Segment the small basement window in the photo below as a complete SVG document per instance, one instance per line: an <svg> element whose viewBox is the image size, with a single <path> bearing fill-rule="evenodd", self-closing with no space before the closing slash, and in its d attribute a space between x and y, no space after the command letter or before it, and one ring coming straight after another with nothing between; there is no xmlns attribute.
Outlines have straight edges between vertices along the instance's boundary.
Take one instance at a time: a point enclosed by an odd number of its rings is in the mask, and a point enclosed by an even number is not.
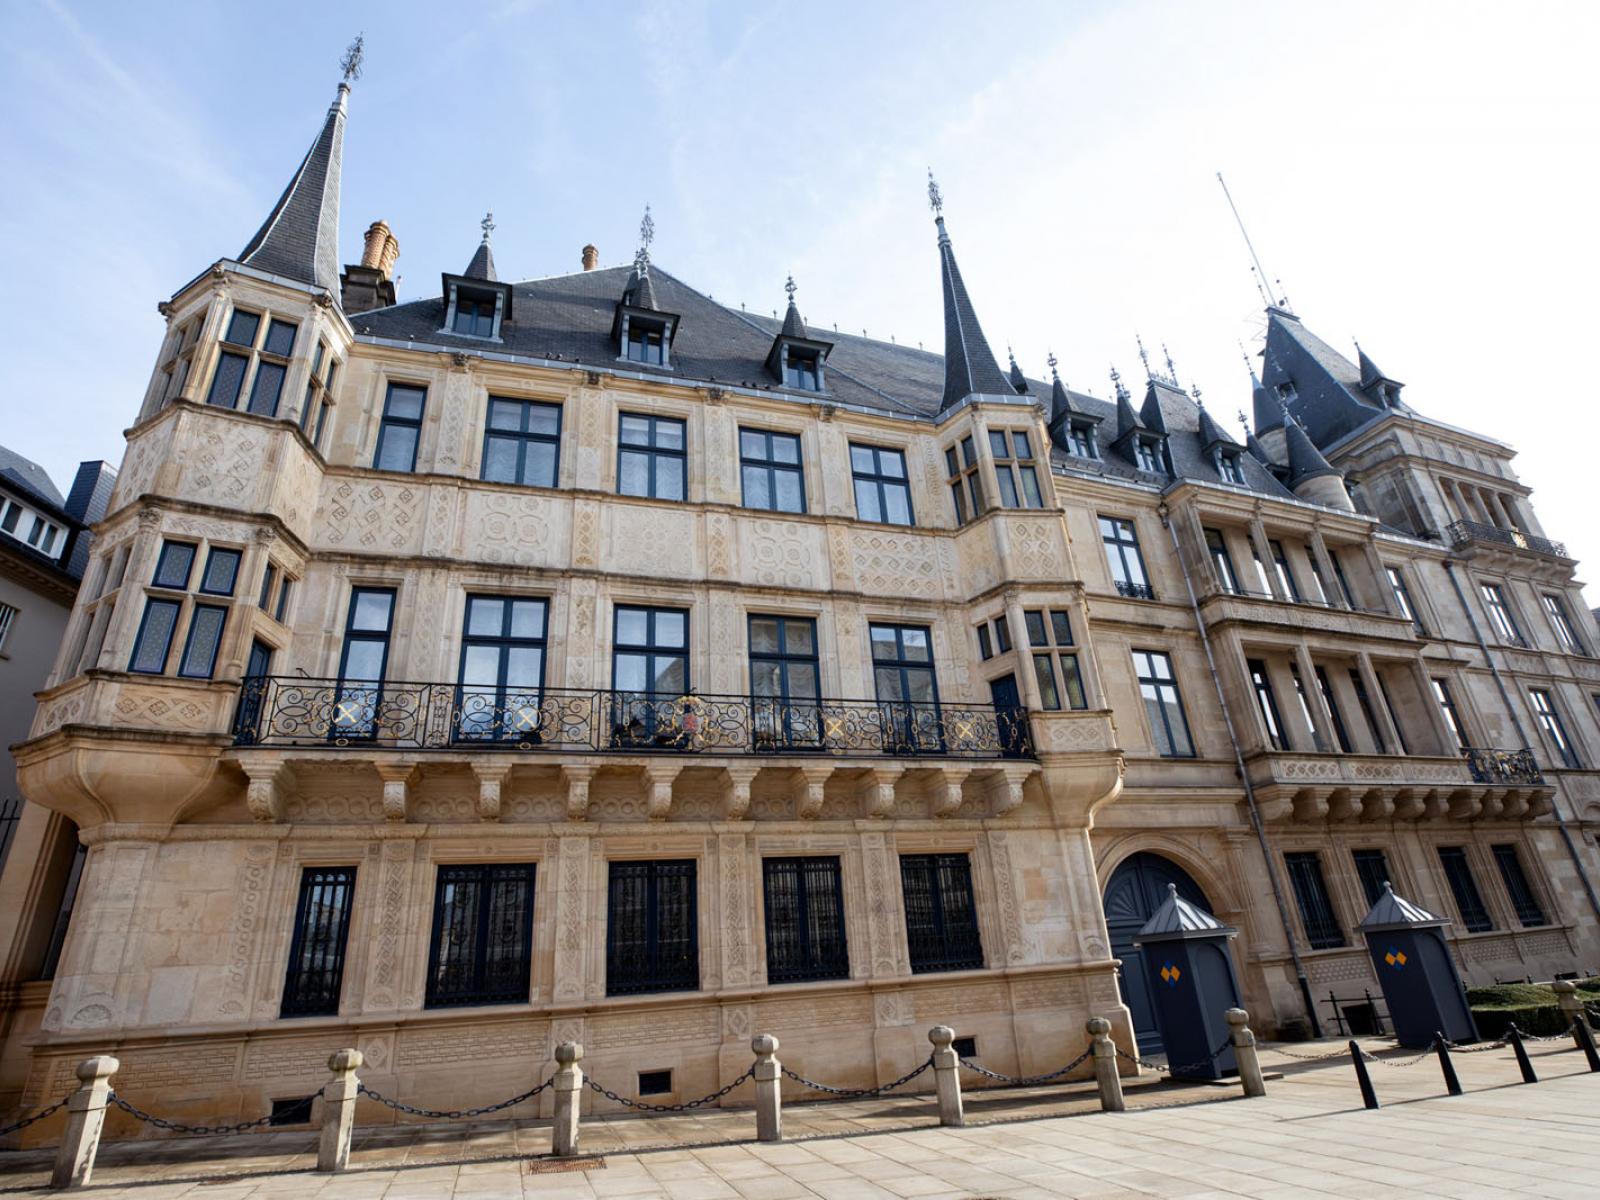
<svg viewBox="0 0 1600 1200"><path fill-rule="evenodd" d="M975 1036L965 1036L955 1038L952 1043L952 1048L961 1059L975 1059L978 1054Z"/></svg>
<svg viewBox="0 0 1600 1200"><path fill-rule="evenodd" d="M663 1070L645 1071L638 1073L638 1096L667 1094L673 1092L672 1077L672 1070Z"/></svg>
<svg viewBox="0 0 1600 1200"><path fill-rule="evenodd" d="M272 1101L268 1126L287 1126L308 1124L312 1123L312 1106L316 1096L312 1095L293 1099L277 1099Z"/></svg>

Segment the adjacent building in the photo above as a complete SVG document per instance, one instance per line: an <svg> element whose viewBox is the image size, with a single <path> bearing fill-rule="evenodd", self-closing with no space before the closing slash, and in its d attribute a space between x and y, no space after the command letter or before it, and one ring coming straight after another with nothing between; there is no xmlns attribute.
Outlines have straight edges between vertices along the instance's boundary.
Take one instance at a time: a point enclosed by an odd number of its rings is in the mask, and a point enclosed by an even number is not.
<svg viewBox="0 0 1600 1200"><path fill-rule="evenodd" d="M1048 1071L1076 1054L1088 1015L1108 1015L1124 1048L1160 1049L1133 934L1172 884L1241 932L1234 952L1257 1026L1287 1036L1358 1018L1372 970L1353 927L1385 884L1451 919L1453 944L1470 979L1547 977L1599 966L1600 660L1568 555L1540 529L1508 446L1417 412L1364 352L1352 363L1281 306L1269 309L1243 442L1165 368L1101 398L998 365L962 279L937 195L929 278L943 289L942 355L808 326L792 284L781 320L730 310L654 263L648 220L631 267L602 268L592 245L570 276L502 281L484 232L426 296L395 302L396 235L374 222L360 263L340 268L336 234L348 87L342 85L316 139L258 234L163 303L168 325L50 682L18 758L26 796L75 827L86 852L77 901L38 1027L8 1050L25 1104L56 1098L87 1053L117 1053L119 1093L173 1116L299 1118L333 1048L360 1047L367 1081L385 1093L444 1107L497 1099L546 1074L556 1041L581 1040L592 1075L622 1093L666 1102L706 1094L744 1069L753 1032L775 1032L796 1071L848 1086L893 1079L926 1056L928 1025L951 1023L976 1059L1004 1072Z"/></svg>

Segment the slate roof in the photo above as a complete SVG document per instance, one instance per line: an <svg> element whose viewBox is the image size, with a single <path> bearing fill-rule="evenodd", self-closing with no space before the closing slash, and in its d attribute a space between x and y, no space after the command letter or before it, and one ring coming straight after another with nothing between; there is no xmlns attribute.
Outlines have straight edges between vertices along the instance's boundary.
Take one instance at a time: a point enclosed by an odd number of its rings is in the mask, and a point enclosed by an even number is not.
<svg viewBox="0 0 1600 1200"><path fill-rule="evenodd" d="M340 294L338 231L341 163L348 85L341 83L321 130L268 217L237 258L240 263Z"/></svg>
<svg viewBox="0 0 1600 1200"><path fill-rule="evenodd" d="M1168 897L1140 929L1134 939L1136 944L1148 940L1175 940L1192 937L1212 936L1237 932L1223 924L1212 915L1180 896L1175 883L1168 883Z"/></svg>
<svg viewBox="0 0 1600 1200"><path fill-rule="evenodd" d="M20 492L23 499L37 500L65 513L66 502L45 470L36 463L5 447L0 445L0 477Z"/></svg>
<svg viewBox="0 0 1600 1200"><path fill-rule="evenodd" d="M1326 475L1339 475L1316 447L1298 422L1291 415L1285 423L1288 485L1291 489L1297 489L1304 481Z"/></svg>
<svg viewBox="0 0 1600 1200"><path fill-rule="evenodd" d="M1365 930L1383 930L1410 927L1443 925L1449 923L1447 919L1432 914L1409 901L1394 894L1391 884L1386 880L1383 894L1359 924L1358 928Z"/></svg>
<svg viewBox="0 0 1600 1200"><path fill-rule="evenodd" d="M1362 391L1362 374L1360 368L1306 328L1297 316L1279 308L1269 308L1262 378L1268 397L1277 396L1280 383L1291 382L1296 393L1286 406L1318 447L1328 446L1391 410L1374 402ZM1256 415L1258 434L1276 425L1263 426L1259 400Z"/></svg>
<svg viewBox="0 0 1600 1200"><path fill-rule="evenodd" d="M1002 372L985 338L956 263L950 238L941 214L936 220L943 292L945 336L945 382L940 412L956 405L970 395L1014 395L1015 390Z"/></svg>
<svg viewBox="0 0 1600 1200"><path fill-rule="evenodd" d="M648 273L661 310L682 316L673 339L671 369L631 362L619 363L612 332L616 304L633 272L630 265L513 283L515 318L504 324L499 345L443 331L444 301L433 297L357 314L350 318L358 335L449 349L476 350L617 368L682 384L721 383L815 402L817 394L783 388L764 368L774 338L783 332L784 320L723 306L655 264ZM812 326L811 337L826 336L833 345L827 361L827 401L890 414L933 419L942 411L947 373L942 354ZM1112 402L1061 386L1070 410L1100 423L1095 433L1100 458L1089 460L1067 454L1059 445L1051 458L1056 468L1165 486L1170 477L1139 471L1130 460L1111 449L1117 408ZM1200 409L1185 392L1163 385L1157 403L1169 435L1168 448L1177 477L1222 483L1199 433ZM1264 466L1246 457L1241 461L1249 488L1278 498L1293 497ZM1052 396L1050 416L1059 410L1052 384L1029 378L1030 396ZM1030 405L1017 395L995 366L1003 398Z"/></svg>
<svg viewBox="0 0 1600 1200"><path fill-rule="evenodd" d="M498 282L491 248L486 236L480 243L462 275L466 278L494 282Z"/></svg>

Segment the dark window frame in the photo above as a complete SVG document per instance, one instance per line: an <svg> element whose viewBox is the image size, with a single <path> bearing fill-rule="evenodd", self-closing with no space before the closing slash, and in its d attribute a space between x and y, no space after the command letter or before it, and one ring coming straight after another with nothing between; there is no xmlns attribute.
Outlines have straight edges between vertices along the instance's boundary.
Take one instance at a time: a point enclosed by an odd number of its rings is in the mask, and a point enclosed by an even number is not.
<svg viewBox="0 0 1600 1200"><path fill-rule="evenodd" d="M910 967L913 975L979 969L985 967L981 931L978 922L970 854L964 853L900 854L901 881Z"/></svg>
<svg viewBox="0 0 1600 1200"><path fill-rule="evenodd" d="M182 678L209 679L213 677L225 634L230 606L196 603L190 607L184 648L180 657L177 675ZM191 663L191 656L195 649L196 632L201 628L201 613L214 614L217 622L216 635L202 669Z"/></svg>
<svg viewBox="0 0 1600 1200"><path fill-rule="evenodd" d="M307 866L302 868L280 1011L280 1018L338 1015L342 994L343 974L358 870L357 866ZM308 939L319 935L319 931L308 927L313 919L311 911L319 886L333 889L341 896L338 910L324 932L332 934L333 945L324 952L308 945ZM323 984L309 997L302 995L302 987L308 978L319 972L324 976Z"/></svg>
<svg viewBox="0 0 1600 1200"><path fill-rule="evenodd" d="M1286 851L1284 861L1301 919L1302 929L1308 945L1313 950L1343 947L1348 943L1326 882L1320 851Z"/></svg>
<svg viewBox="0 0 1600 1200"><path fill-rule="evenodd" d="M685 418L627 411L618 411L617 494L636 497L683 501L687 494L687 423ZM624 490L623 456L632 454L644 458L647 477L646 490L642 492ZM659 478L659 470L662 460L672 460L678 464L678 495L662 494ZM648 423L644 443L624 441L624 423L630 419ZM676 448L658 445L658 432L663 425L677 427L680 445Z"/></svg>
<svg viewBox="0 0 1600 1200"><path fill-rule="evenodd" d="M239 572L242 565L242 551L231 547L211 545L208 551L206 562L196 590L199 594L215 596L232 597L236 589ZM224 588L211 586L211 576L214 567L227 563L231 557L232 565L228 572L228 586Z"/></svg>
<svg viewBox="0 0 1600 1200"><path fill-rule="evenodd" d="M1222 531L1215 528L1207 527L1202 530L1213 569L1214 574L1218 576L1218 583L1224 593L1232 595L1242 595L1243 591Z"/></svg>
<svg viewBox="0 0 1600 1200"><path fill-rule="evenodd" d="M966 435L945 449L947 479L956 513L958 527L976 520L988 511L986 494L981 475L981 465L972 435Z"/></svg>
<svg viewBox="0 0 1600 1200"><path fill-rule="evenodd" d="M1545 737L1554 747L1563 765L1570 769L1582 769L1582 761L1575 744L1568 733L1552 690L1547 688L1529 688L1530 703L1537 721Z"/></svg>
<svg viewBox="0 0 1600 1200"><path fill-rule="evenodd" d="M468 1006L528 1003L530 996L533 922L536 899L537 863L440 864L436 872L424 1009ZM471 885L478 891L472 906L465 981L448 988L441 985L440 976L453 965L445 958L446 885L457 887ZM491 989L487 981L493 964L491 936L496 919L495 884L516 883L523 888L520 910L499 916L516 920L509 974L518 978Z"/></svg>
<svg viewBox="0 0 1600 1200"><path fill-rule="evenodd" d="M758 749L816 749L821 747L823 729L821 714L821 658L815 617L751 612L746 622L753 739ZM777 650L756 650L755 622L775 622ZM809 695L796 688L790 675L795 667L809 667L815 687ZM809 631L810 651L790 649L791 624L803 626ZM761 692L757 673L763 666L777 671L776 692Z"/></svg>
<svg viewBox="0 0 1600 1200"><path fill-rule="evenodd" d="M465 598L456 690L456 717L452 737L467 744L510 740L516 742L537 740L548 665L549 597L534 595L469 592ZM492 647L499 651L495 684L468 684L465 680L469 651L474 647ZM513 650L537 650L539 654L539 677L532 687L508 683L508 670ZM495 635L470 632L474 601L502 603L501 632ZM541 607L540 633L536 636L514 634L512 627L517 603L535 603ZM468 695L492 692L491 721L479 731L467 729ZM525 715L530 691L535 722L531 730L524 719L508 727L507 720L513 694Z"/></svg>
<svg viewBox="0 0 1600 1200"><path fill-rule="evenodd" d="M1313 672L1327 713L1331 721L1338 744L1342 753L1349 754L1354 752L1354 747L1332 686L1330 678L1325 667L1320 664L1313 664Z"/></svg>
<svg viewBox="0 0 1600 1200"><path fill-rule="evenodd" d="M427 386L399 381L391 381L387 384L383 411L380 417L379 431L372 462L372 469L404 473L415 473L420 450L422 429L426 416ZM384 465L386 445L391 436L399 436L398 431L407 431L413 436L409 464L404 467ZM416 418L394 415L393 406L396 390L418 393L418 405Z"/></svg>
<svg viewBox="0 0 1600 1200"><path fill-rule="evenodd" d="M1492 627L1503 642L1514 647L1526 648L1527 643L1513 612L1503 584L1495 582L1480 582L1480 595Z"/></svg>
<svg viewBox="0 0 1600 1200"><path fill-rule="evenodd" d="M1000 506L1007 509L1042 509L1046 507L1038 471L1032 436L1028 431L1019 429L990 429L988 433L988 444L996 475Z"/></svg>
<svg viewBox="0 0 1600 1200"><path fill-rule="evenodd" d="M698 859L690 858L666 860L636 859L609 860L606 944L606 992L607 996L650 994L700 990L698 921ZM622 958L627 949L619 943L619 885L627 882L631 876L642 881L645 893L643 905L642 960L625 965ZM686 906L686 928L677 940L687 944L677 963L664 958L660 937L663 904L662 881L687 879Z"/></svg>
<svg viewBox="0 0 1600 1200"><path fill-rule="evenodd" d="M763 857L763 916L768 984L778 984L849 978L848 933L844 907L841 858L835 855L797 855ZM793 900L792 928L787 938L780 923L788 914L781 911ZM775 892L775 884L790 889L785 893ZM792 884L781 879L792 874Z"/></svg>
<svg viewBox="0 0 1600 1200"><path fill-rule="evenodd" d="M1472 744L1449 686L1449 681L1441 677L1429 677L1433 698L1441 710L1447 726L1455 737L1460 750L1464 751L1470 748Z"/></svg>
<svg viewBox="0 0 1600 1200"><path fill-rule="evenodd" d="M485 412L485 424L480 467L480 480L505 486L555 488L559 486L561 465L561 442L564 431L564 404L490 394ZM514 479L490 478L490 446L495 439L513 443L516 449ZM548 482L529 480L530 448L534 446L550 446L551 452ZM511 429L492 425L492 415L496 404L516 406L518 416L518 429ZM554 413L556 431L549 433L532 430L532 419L536 413Z"/></svg>
<svg viewBox="0 0 1600 1200"><path fill-rule="evenodd" d="M850 442L848 448L852 474L852 490L858 519L873 523L904 527L915 527L916 523L908 469L904 451L898 448L884 447L866 443ZM889 508L888 498L891 488L902 493L907 518L903 523L888 519ZM864 485L872 489L880 516L876 518L863 515L860 490ZM883 460L886 455L899 461L901 474L897 476L883 471ZM858 450L872 456L872 471L863 471L855 464Z"/></svg>
<svg viewBox="0 0 1600 1200"><path fill-rule="evenodd" d="M1576 626L1572 622L1564 597L1554 592L1541 592L1541 603L1546 613L1547 619L1557 637L1558 644L1568 653L1583 655L1588 655L1587 646L1578 634Z"/></svg>
<svg viewBox="0 0 1600 1200"><path fill-rule="evenodd" d="M381 705L392 647L395 614L398 603L398 587L353 585L350 590L340 654L339 669L329 730L330 740L353 740L370 739L377 735L376 716ZM348 679L347 675L352 647L359 643L381 643L382 651L376 679ZM381 632L354 628L360 599L365 594L385 595L389 601L385 629ZM365 708L365 715L347 723L343 719L352 712L344 706L348 695L360 693L356 703Z"/></svg>
<svg viewBox="0 0 1600 1200"><path fill-rule="evenodd" d="M147 598L130 657L128 670L132 673L155 675L165 674L178 624L181 620L183 604L178 600L157 596L151 596ZM173 612L172 621L166 632L160 665L154 669L138 666L153 610L170 608Z"/></svg>
<svg viewBox="0 0 1600 1200"><path fill-rule="evenodd" d="M1492 931L1496 926L1478 886L1466 846L1437 846L1438 856L1464 929L1472 933Z"/></svg>
<svg viewBox="0 0 1600 1200"><path fill-rule="evenodd" d="M1418 636L1427 636L1427 631L1412 601L1402 570L1394 566L1385 564L1385 570L1392 593L1399 608L1401 616L1411 621Z"/></svg>
<svg viewBox="0 0 1600 1200"><path fill-rule="evenodd" d="M1162 717L1160 729L1151 721L1152 739L1161 757L1181 759L1198 757L1198 749L1187 717L1170 652L1131 647L1136 675L1147 720L1151 719L1151 703L1157 703ZM1178 716L1179 724L1184 740L1181 745L1173 735L1170 713L1175 706ZM1140 668L1140 655L1147 660L1150 674L1146 675ZM1165 663L1167 674L1162 677L1156 670L1158 662ZM1158 693L1154 698L1146 694L1146 687ZM1164 694L1170 691L1170 699Z"/></svg>
<svg viewBox="0 0 1600 1200"><path fill-rule="evenodd" d="M1392 884L1392 874L1389 869L1386 853L1383 848L1353 848L1351 853L1358 880L1362 887L1369 909L1383 897L1386 883Z"/></svg>
<svg viewBox="0 0 1600 1200"><path fill-rule="evenodd" d="M1550 922L1523 864L1517 843L1498 843L1490 847L1509 901L1520 925L1524 928L1534 928L1548 926Z"/></svg>
<svg viewBox="0 0 1600 1200"><path fill-rule="evenodd" d="M741 487L741 505L747 509L804 515L809 511L804 472L804 449L802 436L792 432L740 426L737 431ZM782 507L779 503L778 478L780 473L793 476L798 489L798 508ZM751 472L764 473L769 503L764 505L752 503L749 482ZM795 461L789 462L776 458L775 451L779 439L794 443ZM746 452L745 441L747 437L762 439L764 457L754 457Z"/></svg>
<svg viewBox="0 0 1600 1200"><path fill-rule="evenodd" d="M193 575L194 566L198 558L199 543L167 539L163 541L152 579L151 587L174 591L188 591ZM186 549L189 555L181 583L161 582L169 560L169 555Z"/></svg>
<svg viewBox="0 0 1600 1200"><path fill-rule="evenodd" d="M1156 599L1142 553L1136 522L1132 518L1114 517L1097 514L1098 526L1115 590L1125 598Z"/></svg>
<svg viewBox="0 0 1600 1200"><path fill-rule="evenodd" d="M1294 747L1276 701L1275 691L1265 659L1247 659L1246 664L1257 704L1257 708L1266 730L1269 749L1281 752L1290 752Z"/></svg>

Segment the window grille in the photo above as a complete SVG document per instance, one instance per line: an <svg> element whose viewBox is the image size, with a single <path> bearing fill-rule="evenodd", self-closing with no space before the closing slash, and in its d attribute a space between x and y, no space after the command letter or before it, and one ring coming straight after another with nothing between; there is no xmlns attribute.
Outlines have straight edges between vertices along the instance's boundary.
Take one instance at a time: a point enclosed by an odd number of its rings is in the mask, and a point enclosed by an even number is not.
<svg viewBox="0 0 1600 1200"><path fill-rule="evenodd" d="M1346 944L1326 885L1319 854L1312 851L1285 853L1285 862L1309 946L1313 949L1335 948Z"/></svg>
<svg viewBox="0 0 1600 1200"><path fill-rule="evenodd" d="M531 941L536 867L532 864L443 865L438 869L426 1001L428 1007L480 1004L526 1003L529 997Z"/></svg>
<svg viewBox="0 0 1600 1200"><path fill-rule="evenodd" d="M768 982L777 983L846 978L850 975L843 907L840 859L836 857L765 858L763 865Z"/></svg>
<svg viewBox="0 0 1600 1200"><path fill-rule="evenodd" d="M1441 847L1438 853L1465 929L1470 932L1482 932L1493 929L1493 923L1478 888L1464 847Z"/></svg>
<svg viewBox="0 0 1600 1200"><path fill-rule="evenodd" d="M696 864L694 860L614 861L610 864L609 899L607 918L607 995L621 995L691 990L699 988L697 921Z"/></svg>
<svg viewBox="0 0 1600 1200"><path fill-rule="evenodd" d="M924 973L977 969L983 967L983 956L977 921L969 857L964 854L901 855L900 861L911 972Z"/></svg>
<svg viewBox="0 0 1600 1200"><path fill-rule="evenodd" d="M1521 862L1517 846L1513 844L1498 844L1493 847L1493 854L1508 896L1520 924L1524 927L1535 927L1547 925L1548 919L1532 887Z"/></svg>
<svg viewBox="0 0 1600 1200"><path fill-rule="evenodd" d="M1352 850L1352 857L1368 906L1373 906L1384 895L1385 887L1391 880L1385 853L1381 848Z"/></svg>
<svg viewBox="0 0 1600 1200"><path fill-rule="evenodd" d="M356 870L354 866L303 869L280 1015L284 1017L334 1015L338 1013Z"/></svg>

